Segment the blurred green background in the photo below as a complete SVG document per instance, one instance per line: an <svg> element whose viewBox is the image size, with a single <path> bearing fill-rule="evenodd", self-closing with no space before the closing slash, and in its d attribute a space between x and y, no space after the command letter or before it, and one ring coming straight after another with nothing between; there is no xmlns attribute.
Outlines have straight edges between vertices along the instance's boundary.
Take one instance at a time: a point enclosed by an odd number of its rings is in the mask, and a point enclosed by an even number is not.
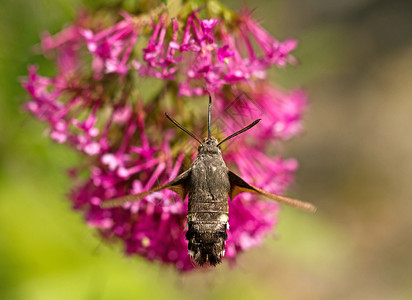
<svg viewBox="0 0 412 300"><path fill-rule="evenodd" d="M292 194L318 205L318 212L314 215L285 207L281 212L278 226L262 245L242 255L234 268L224 264L212 271L180 275L173 270L135 258L124 257L119 248L102 244L95 232L84 224L81 215L72 211L66 197L71 184L64 171L76 162L76 154L63 146L54 144L42 134L45 126L22 112L21 105L27 98L17 79L27 74L26 66L31 63L40 63L42 75L52 72L51 63L32 53L42 31L56 32L72 19L81 0L32 1L24 0L1 0L0 11L0 299L238 299L412 299L412 193L411 189L412 171L412 98L412 1L337 0L247 1L249 8L257 8L255 15L270 32L280 39L295 37L300 41L296 53L301 65L272 73L274 80L284 87L304 86L310 97L310 107L305 117L305 132L284 145L284 155L298 158L300 164ZM239 9L241 4L235 0L223 2L233 9Z"/></svg>

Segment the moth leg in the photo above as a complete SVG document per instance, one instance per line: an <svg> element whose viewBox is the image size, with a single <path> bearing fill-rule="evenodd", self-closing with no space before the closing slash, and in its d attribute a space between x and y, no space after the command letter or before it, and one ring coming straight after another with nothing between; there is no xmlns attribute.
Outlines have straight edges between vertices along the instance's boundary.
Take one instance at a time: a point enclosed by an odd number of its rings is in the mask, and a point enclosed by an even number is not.
<svg viewBox="0 0 412 300"><path fill-rule="evenodd" d="M191 169L189 169L179 175L171 181L163 185L159 186L147 191L140 193L127 195L123 197L111 199L106 201L102 202L100 206L102 208L111 208L120 206L128 202L132 202L142 198L152 193L165 189L169 189L177 193L183 201L185 199L188 192L188 185L187 185L190 174Z"/></svg>
<svg viewBox="0 0 412 300"><path fill-rule="evenodd" d="M316 208L313 204L290 198L270 193L251 185L247 183L240 177L229 170L228 174L230 183L230 191L229 195L231 200L238 194L243 192L247 192L259 194L264 196L269 199L295 207L313 212L315 212Z"/></svg>

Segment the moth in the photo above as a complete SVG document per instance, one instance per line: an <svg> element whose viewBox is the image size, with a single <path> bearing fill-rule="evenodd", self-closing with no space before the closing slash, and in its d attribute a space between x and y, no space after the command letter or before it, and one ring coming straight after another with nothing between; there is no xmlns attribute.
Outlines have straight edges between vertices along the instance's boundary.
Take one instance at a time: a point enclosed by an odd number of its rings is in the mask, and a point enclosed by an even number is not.
<svg viewBox="0 0 412 300"><path fill-rule="evenodd" d="M222 157L220 146L225 142L255 126L261 119L256 120L247 126L219 142L216 138L211 136L211 97L209 94L208 121L208 137L201 142L199 138L185 128L165 112L166 117L175 125L193 138L199 143L198 154L191 167L166 184L162 185L141 193L128 195L123 197L102 202L101 208L111 208L140 199L154 192L165 189L169 189L177 193L183 201L189 194L188 205L187 222L188 230L185 237L188 242L188 252L194 262L200 265L209 264L213 266L220 264L225 253L225 244L229 227L228 202L228 196L232 201L237 194L244 192L255 193L275 201L299 208L314 212L316 208L313 204L270 193L247 183L240 177L228 169Z"/></svg>

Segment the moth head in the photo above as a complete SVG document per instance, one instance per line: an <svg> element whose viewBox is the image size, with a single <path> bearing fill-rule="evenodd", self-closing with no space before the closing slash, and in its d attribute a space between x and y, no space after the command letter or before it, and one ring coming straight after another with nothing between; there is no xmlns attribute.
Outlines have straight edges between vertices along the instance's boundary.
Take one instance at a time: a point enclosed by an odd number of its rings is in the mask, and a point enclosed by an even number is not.
<svg viewBox="0 0 412 300"><path fill-rule="evenodd" d="M199 154L207 154L205 153L212 154L216 154L221 153L220 147L218 145L218 140L214 137L206 137L208 138L204 138L202 143L203 144L199 145L198 150Z"/></svg>

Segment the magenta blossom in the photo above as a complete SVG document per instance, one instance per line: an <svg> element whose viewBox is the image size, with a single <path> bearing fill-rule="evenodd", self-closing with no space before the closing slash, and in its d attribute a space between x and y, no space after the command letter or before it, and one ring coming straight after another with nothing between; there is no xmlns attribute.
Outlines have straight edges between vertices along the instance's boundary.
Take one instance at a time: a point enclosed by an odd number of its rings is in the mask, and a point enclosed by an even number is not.
<svg viewBox="0 0 412 300"><path fill-rule="evenodd" d="M210 10L200 8L189 12L185 6L175 19L163 8L157 8L147 14L131 15L122 12L116 23L112 18L101 19L102 14L82 14L76 22L54 36L44 35L42 45L44 54L56 61L57 73L52 77L40 76L36 66L29 66L29 74L22 84L32 99L24 105L30 113L48 124L48 133L54 141L66 144L83 153L84 161L70 171L70 175L83 183L73 187L70 198L74 208L84 214L88 225L97 229L103 237L109 240L121 240L128 255L137 254L151 260L172 264L181 271L193 270L194 266L187 252L186 227L187 200L181 201L173 191L156 192L138 201L110 209L101 209L100 204L105 200L144 191L169 181L188 168L196 154L196 145L181 138L181 133L171 126L163 115L166 110L196 133L201 133L205 126L206 114L206 97L185 98L213 94L213 122L216 127L215 135L220 138L232 133L257 118L263 121L245 136L238 138L222 151L226 162L246 180L271 192L282 193L293 180L293 174L298 166L296 160L270 156L266 153L273 142L290 138L300 132L302 114L306 106L306 95L300 90L292 92L283 91L266 81L266 70L271 66L281 67L295 62L290 53L296 46L296 40L281 42L270 36L251 16L246 10L227 19L228 10L222 6L220 14L206 15ZM239 253L260 244L263 238L274 226L279 208L277 204L260 199L250 194L240 194L229 205L230 229L228 233L225 259L234 260ZM190 111L195 106L201 106L202 115Z"/></svg>

